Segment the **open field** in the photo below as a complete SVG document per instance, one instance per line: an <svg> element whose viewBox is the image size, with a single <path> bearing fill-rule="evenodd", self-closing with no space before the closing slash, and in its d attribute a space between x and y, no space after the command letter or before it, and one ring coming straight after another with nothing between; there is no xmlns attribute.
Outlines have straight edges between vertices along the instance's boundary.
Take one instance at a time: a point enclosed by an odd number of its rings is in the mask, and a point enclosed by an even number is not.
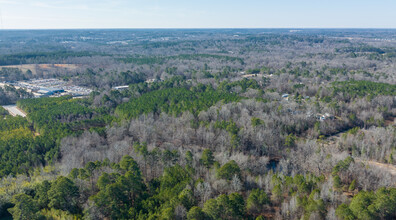
<svg viewBox="0 0 396 220"><path fill-rule="evenodd" d="M64 69L73 70L77 69L79 66L75 64L23 64L19 65L16 65L0 66L0 69L5 68L17 68L21 70L23 72L25 72L29 70L32 71L33 76L34 75L38 73L36 72L39 70L61 69Z"/></svg>

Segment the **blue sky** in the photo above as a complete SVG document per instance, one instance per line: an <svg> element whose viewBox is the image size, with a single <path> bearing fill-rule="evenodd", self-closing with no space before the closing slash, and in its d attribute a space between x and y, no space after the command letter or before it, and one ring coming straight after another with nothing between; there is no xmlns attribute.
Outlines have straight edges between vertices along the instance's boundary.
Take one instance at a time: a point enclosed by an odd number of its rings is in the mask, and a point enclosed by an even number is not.
<svg viewBox="0 0 396 220"><path fill-rule="evenodd" d="M201 0L197 1L189 0L0 0L1 20L1 28L8 29L45 29L78 28L396 28L396 0L253 0Z"/></svg>

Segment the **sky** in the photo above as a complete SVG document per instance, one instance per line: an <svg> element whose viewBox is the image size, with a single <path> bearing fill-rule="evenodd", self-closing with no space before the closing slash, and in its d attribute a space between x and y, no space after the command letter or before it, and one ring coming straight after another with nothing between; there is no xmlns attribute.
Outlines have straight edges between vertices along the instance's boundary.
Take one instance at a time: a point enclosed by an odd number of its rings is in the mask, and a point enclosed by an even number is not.
<svg viewBox="0 0 396 220"><path fill-rule="evenodd" d="M396 0L198 0L70 0L0 0L0 29L64 29L97 28L396 28Z"/></svg>

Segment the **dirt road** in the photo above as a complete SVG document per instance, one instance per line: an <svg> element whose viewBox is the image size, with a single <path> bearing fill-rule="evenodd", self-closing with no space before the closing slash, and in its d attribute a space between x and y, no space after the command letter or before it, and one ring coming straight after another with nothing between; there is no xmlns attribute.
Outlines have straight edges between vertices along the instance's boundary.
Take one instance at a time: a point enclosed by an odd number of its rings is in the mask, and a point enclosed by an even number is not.
<svg viewBox="0 0 396 220"><path fill-rule="evenodd" d="M396 176L396 166L395 166L391 164L382 163L370 160L362 160L355 157L354 158L355 162L360 162L367 165L384 170L388 172L392 175ZM342 133L338 133L328 138L329 141L328 141L327 145L336 145L339 140L340 142L340 139L343 133L346 133L344 132L340 132Z"/></svg>
<svg viewBox="0 0 396 220"><path fill-rule="evenodd" d="M356 162L360 162L364 164L368 164L369 166L374 167L385 170L391 174L392 175L396 176L396 166L389 164L381 163L374 161L365 161L358 159L354 158Z"/></svg>

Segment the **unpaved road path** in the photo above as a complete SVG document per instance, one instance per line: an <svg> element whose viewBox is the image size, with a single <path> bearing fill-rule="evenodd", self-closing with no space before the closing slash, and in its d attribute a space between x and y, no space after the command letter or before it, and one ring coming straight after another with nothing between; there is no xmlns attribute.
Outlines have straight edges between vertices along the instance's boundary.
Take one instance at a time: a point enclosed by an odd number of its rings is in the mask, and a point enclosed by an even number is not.
<svg viewBox="0 0 396 220"><path fill-rule="evenodd" d="M365 161L355 158L354 158L356 162L360 162L364 164L368 164L370 166L385 170L391 174L395 176L396 176L396 166L389 164L381 163L374 161Z"/></svg>
<svg viewBox="0 0 396 220"><path fill-rule="evenodd" d="M354 157L354 159L357 163L358 162L368 165L372 167L378 168L384 170L388 172L392 175L396 176L396 166L391 164L381 163L376 161L370 160L364 160L357 158ZM340 139L343 133L345 133L346 132L341 132L329 137L329 142L326 144L331 145L336 145L336 144Z"/></svg>

